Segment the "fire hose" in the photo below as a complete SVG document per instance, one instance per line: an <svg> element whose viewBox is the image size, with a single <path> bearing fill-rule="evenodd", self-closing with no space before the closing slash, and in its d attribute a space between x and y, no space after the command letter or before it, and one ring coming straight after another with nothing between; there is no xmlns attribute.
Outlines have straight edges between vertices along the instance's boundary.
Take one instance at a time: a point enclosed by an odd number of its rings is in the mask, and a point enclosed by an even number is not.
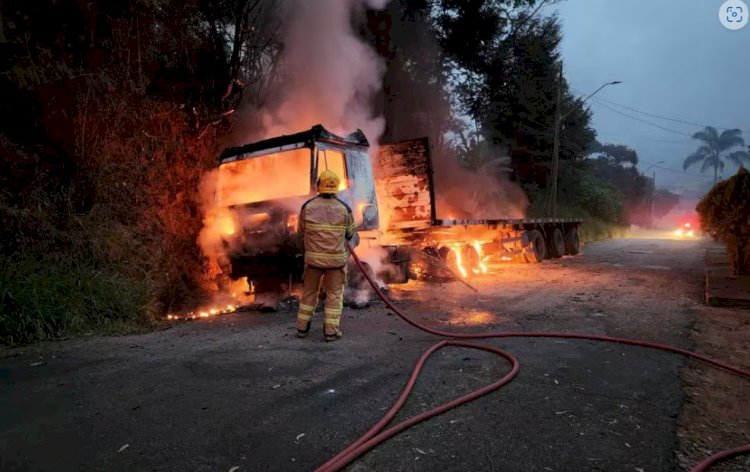
<svg viewBox="0 0 750 472"><path fill-rule="evenodd" d="M416 364L401 394L387 413L362 436L318 468L315 472L331 472L340 470L371 449L408 428L416 424L443 413L457 406L467 403L496 390L509 383L519 371L519 363L513 355L501 349L489 345L465 341L465 339L481 339L518 337L531 338L554 338L577 339L616 343L649 348L678 354L694 359L750 380L750 372L695 352L668 345L634 339L577 333L539 332L509 332L463 333L442 331L422 324L413 320L401 312L382 292L376 282L364 267L362 262L350 245L349 249L356 264L377 295L389 309L408 324L422 331L441 337L448 338L435 344L425 351ZM499 355L511 363L511 370L499 380L401 422L387 429L384 429L406 402L426 361L432 354L446 346L455 346L486 351ZM720 461L750 453L750 444L719 452L705 459L693 467L690 472L704 472Z"/></svg>

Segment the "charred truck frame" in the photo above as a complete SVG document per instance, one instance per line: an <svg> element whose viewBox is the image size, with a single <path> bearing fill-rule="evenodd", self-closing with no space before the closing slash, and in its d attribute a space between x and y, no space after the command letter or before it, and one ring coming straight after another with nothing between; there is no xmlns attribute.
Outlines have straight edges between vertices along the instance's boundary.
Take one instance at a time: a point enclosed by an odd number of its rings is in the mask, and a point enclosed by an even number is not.
<svg viewBox="0 0 750 472"><path fill-rule="evenodd" d="M315 182L322 170L334 170L343 179L338 196L353 210L363 248L383 248L382 254L390 269L381 275L386 283L402 283L414 278L442 277L451 272L464 277L487 270L485 263L509 259L538 263L546 259L578 254L580 246L578 231L580 220L556 219L498 219L464 220L437 218L432 165L427 138L382 145L374 163L368 153L369 143L360 129L345 137L335 135L318 125L307 131L273 138L224 150L220 157L217 198L219 204L228 210L233 220L232 231L222 237L228 257L218 261L223 270L234 278L246 277L255 282L257 291L273 291L292 280L299 280L302 273L302 250L297 239L297 218L302 203L316 194ZM388 217L387 225L382 227L379 203L387 207Z"/></svg>

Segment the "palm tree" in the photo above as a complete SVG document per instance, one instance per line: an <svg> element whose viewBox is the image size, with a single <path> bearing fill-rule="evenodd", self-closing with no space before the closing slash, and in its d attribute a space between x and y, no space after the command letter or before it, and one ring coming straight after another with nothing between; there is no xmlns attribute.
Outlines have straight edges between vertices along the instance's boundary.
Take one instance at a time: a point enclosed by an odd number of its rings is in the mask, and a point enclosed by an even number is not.
<svg viewBox="0 0 750 472"><path fill-rule="evenodd" d="M708 126L702 131L696 132L692 137L704 143L693 153L686 158L683 164L683 169L686 170L691 166L702 161L701 173L712 167L714 168L714 184L716 184L719 170L723 172L726 160L735 164L739 167L743 167L745 162L750 162L750 156L747 152L738 150L730 152L732 148L740 147L744 147L745 145L741 129L736 129L726 130L719 134L716 128Z"/></svg>

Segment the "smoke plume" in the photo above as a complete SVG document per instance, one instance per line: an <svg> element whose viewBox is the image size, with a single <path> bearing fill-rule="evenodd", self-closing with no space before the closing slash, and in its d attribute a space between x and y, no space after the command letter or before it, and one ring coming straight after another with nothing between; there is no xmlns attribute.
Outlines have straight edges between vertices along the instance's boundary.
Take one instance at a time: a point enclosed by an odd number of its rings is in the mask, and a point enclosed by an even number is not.
<svg viewBox="0 0 750 472"><path fill-rule="evenodd" d="M433 159L437 217L441 219L524 219L529 202L527 195L518 184L509 180L501 167L505 163L509 164L510 159L495 148L492 158L487 159L488 163L475 170L463 168L454 153L450 151L440 153Z"/></svg>
<svg viewBox="0 0 750 472"><path fill-rule="evenodd" d="M385 67L382 60L373 49L356 35L352 27L352 16L367 7L383 8L388 0L285 0L281 12L287 19L283 27L284 50L280 58L279 79L274 82L268 105L259 110L244 110L242 115L260 125L244 129L240 140L244 142L301 131L319 123L336 134L345 135L359 128L363 131L374 148L383 132L384 120L372 112L372 98L381 88Z"/></svg>
<svg viewBox="0 0 750 472"><path fill-rule="evenodd" d="M383 133L384 119L373 112L372 100L381 88L385 66L375 51L358 37L352 26L354 16L369 8L383 8L389 0L285 0L281 5L283 49L274 66L276 78L270 82L265 105L261 107L245 106L238 111L233 142L237 145L305 130L319 123L336 134L345 135L360 128L371 142L370 154L377 154L377 143ZM225 255L226 246L223 242L223 236L231 235L242 226L244 215L230 212L219 206L216 196L218 173L215 169L205 175L200 185L204 227L199 236L198 243L209 262L209 276L222 274L217 262ZM256 185L238 185L235 192L221 194L224 201L240 202L248 198L247 192L269 185L283 186L289 184L282 179L260 182L251 176L237 175L239 181L255 182ZM249 174L255 170L248 168Z"/></svg>

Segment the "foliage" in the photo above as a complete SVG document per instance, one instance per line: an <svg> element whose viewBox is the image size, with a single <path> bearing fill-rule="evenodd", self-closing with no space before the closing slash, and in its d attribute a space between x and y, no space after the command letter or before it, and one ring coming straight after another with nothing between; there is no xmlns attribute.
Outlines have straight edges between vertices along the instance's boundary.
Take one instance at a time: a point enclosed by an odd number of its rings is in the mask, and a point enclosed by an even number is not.
<svg viewBox="0 0 750 472"><path fill-rule="evenodd" d="M215 158L231 126L232 112L243 98L252 104L264 99L263 92L272 75L271 66L279 48L275 0L221 0L206 2L155 1L134 2L0 2L1 40L0 93L5 98L0 104L0 220L4 229L0 241L0 341L17 342L146 324L156 316L194 302L208 284L203 277L203 261L195 242L201 224L196 193L201 172L215 165Z"/></svg>
<svg viewBox="0 0 750 472"><path fill-rule="evenodd" d="M715 185L711 190L699 203L696 208L700 217L702 229L726 244L729 257L736 275L750 275L750 174L743 166L736 175Z"/></svg>
<svg viewBox="0 0 750 472"><path fill-rule="evenodd" d="M609 224L624 225L628 224L626 209L623 205L623 195L615 186L599 178L589 167L590 163L589 162L570 163L560 168L560 191L558 197L561 205L572 207L577 207L592 217L600 220Z"/></svg>
<svg viewBox="0 0 750 472"><path fill-rule="evenodd" d="M559 205L559 215L563 218L581 219L582 223L579 227L579 236L582 242L587 243L617 237L623 237L627 231L627 226L603 220L591 215L579 207L574 207L563 205Z"/></svg>
<svg viewBox="0 0 750 472"><path fill-rule="evenodd" d="M653 182L646 176L640 173L637 167L638 161L637 153L631 148L621 145L595 143L593 152L587 161L588 167L597 178L617 189L622 196L622 204L627 214L627 221L634 224L651 225L650 213L653 191Z"/></svg>
<svg viewBox="0 0 750 472"><path fill-rule="evenodd" d="M745 163L750 163L750 154L742 150L737 150L731 151L735 148L744 148L745 144L741 130L737 129L726 130L719 134L716 128L708 126L703 130L696 133L691 137L704 143L693 153L686 158L683 164L683 169L687 169L692 166L702 162L701 172L705 172L707 169L714 168L714 183L717 182L719 171L723 172L727 161L732 163L738 167L742 167Z"/></svg>
<svg viewBox="0 0 750 472"><path fill-rule="evenodd" d="M17 254L10 256L0 255L0 342L11 344L71 335L88 334L94 329L103 332L119 332L149 325L152 310L149 303L147 279L127 276L120 272L109 269L99 269L83 261L66 259L64 255L52 254L47 258Z"/></svg>

